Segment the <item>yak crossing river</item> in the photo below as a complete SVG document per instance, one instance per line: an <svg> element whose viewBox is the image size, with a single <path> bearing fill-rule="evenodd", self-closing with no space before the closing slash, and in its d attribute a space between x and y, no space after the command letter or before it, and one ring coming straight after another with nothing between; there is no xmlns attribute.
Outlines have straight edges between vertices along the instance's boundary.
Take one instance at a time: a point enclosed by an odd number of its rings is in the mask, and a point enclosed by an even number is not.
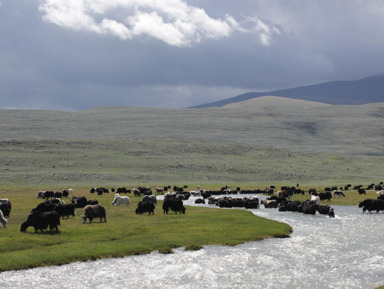
<svg viewBox="0 0 384 289"><path fill-rule="evenodd" d="M348 206L333 206L336 216L332 219L325 215L307 215L291 212L279 212L275 209L265 209L261 205L261 209L251 209L256 215L287 223L294 227L290 238L278 239L271 239L243 244L234 247L222 246L207 246L198 251L184 251L182 247L175 249L173 254L160 254L156 252L147 255L133 256L115 259L108 259L26 270L4 272L0 274L0 288L141 288L191 288L313 288L373 288L384 284L384 248L383 244L384 228L384 213L362 213L360 208ZM192 197L184 204L195 205Z"/></svg>

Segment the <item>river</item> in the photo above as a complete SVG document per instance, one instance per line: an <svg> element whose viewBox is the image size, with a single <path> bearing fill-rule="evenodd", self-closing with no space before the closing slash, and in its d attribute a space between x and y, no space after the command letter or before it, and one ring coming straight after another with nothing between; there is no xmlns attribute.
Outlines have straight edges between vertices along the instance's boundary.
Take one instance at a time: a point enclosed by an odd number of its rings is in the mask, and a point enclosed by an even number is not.
<svg viewBox="0 0 384 289"><path fill-rule="evenodd" d="M156 252L147 255L133 256L115 259L107 259L25 270L4 272L0 274L0 288L146 288L150 289L159 288L293 288L349 288L372 288L384 284L384 248L383 244L384 230L384 213L362 214L361 209L354 207L333 206L337 217L333 219L317 214L313 216L290 212L279 212L275 209L264 209L252 210L256 215L288 223L294 228L290 238L280 239L271 239L243 244L234 247L216 246L206 246L198 251L184 251L182 247L175 249L173 254L160 254ZM192 197L186 204L194 205Z"/></svg>

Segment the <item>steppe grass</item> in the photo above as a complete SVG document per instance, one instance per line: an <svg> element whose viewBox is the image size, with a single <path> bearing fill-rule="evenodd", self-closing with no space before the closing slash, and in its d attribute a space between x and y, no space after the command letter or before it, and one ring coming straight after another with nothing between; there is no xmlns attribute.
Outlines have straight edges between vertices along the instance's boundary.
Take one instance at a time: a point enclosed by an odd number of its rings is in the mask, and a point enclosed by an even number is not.
<svg viewBox="0 0 384 289"><path fill-rule="evenodd" d="M342 192L345 194L345 197L332 197L330 201L324 200L326 201L321 201L321 204L328 204L334 206L357 206L359 202L363 201L363 200L368 198L373 199L377 199L377 196L376 191L373 190L367 191L366 195L361 195L355 190L350 190ZM297 200L304 201L310 198L309 194L307 193L303 195L301 194L297 194L293 195L291 199L293 200Z"/></svg>
<svg viewBox="0 0 384 289"><path fill-rule="evenodd" d="M62 219L59 232L54 232L35 233L33 228L29 227L25 233L20 232L20 224L26 220L29 213L41 200L36 200L36 190L21 189L11 192L2 192L1 197L10 199L12 203L12 210L7 229L1 229L0 240L0 271L20 269L42 266L66 264L70 262L92 260L101 258L118 257L140 254L145 254L155 251L162 253L171 253L173 248L184 247L189 250L199 249L204 245L233 245L275 237L288 237L292 229L289 225L258 217L245 210L227 210L197 207L188 207L185 215L163 214L161 209L162 201L158 202L154 215L136 215L134 211L140 198L131 196L131 205L121 207L112 207L113 194L105 194L101 196L91 195L86 189L74 191L75 196L85 196L89 199L96 199L105 206L107 213L107 223L99 223L97 219L91 224L81 224L80 216L84 209L78 209L75 218Z"/></svg>
<svg viewBox="0 0 384 289"><path fill-rule="evenodd" d="M382 130L384 123L383 113L384 103L354 106L325 105L313 102L305 102L287 98L265 97L220 108L200 109L173 109L122 107L106 107L74 112L63 111L17 110L6 109L0 110L0 135L2 140L33 140L60 139L65 141L80 139L144 139L153 138L161 140L181 140L187 145L192 141L199 141L202 146L206 142L228 142L281 148L298 151L384 156L383 145L384 137Z"/></svg>
<svg viewBox="0 0 384 289"><path fill-rule="evenodd" d="M265 187L272 184L277 186L286 185L291 186L297 184L311 186L340 186L352 181L354 185L359 184L367 185L372 182L377 183L382 180L382 173L384 169L384 156L341 155L310 152L295 152L287 150L240 143L174 140L149 138L141 139L87 139L67 141L63 140L40 140L0 141L0 158L2 162L0 169L0 188L9 189L23 187L27 188L56 187L65 188L83 186L132 186L190 185L199 184L205 187L213 184L218 186L229 185L233 188L242 184L255 188L256 185Z"/></svg>
<svg viewBox="0 0 384 289"><path fill-rule="evenodd" d="M107 208L107 223L99 223L97 219L91 224L81 224L80 216L84 209L78 209L75 218L62 219L59 232L54 232L35 233L31 226L26 233L20 233L20 224L25 221L31 209L42 201L36 199L37 189L30 189L13 187L1 190L0 198L9 198L12 202L12 210L7 229L0 229L0 252L2 256L0 260L0 271L30 268L40 266L57 265L80 261L93 260L101 258L118 257L140 254L145 254L155 251L162 253L172 253L172 248L183 247L187 250L199 250L205 245L234 245L246 242L276 237L288 237L292 229L289 225L258 217L246 210L210 208L204 207L188 207L185 215L163 214L161 209L162 201L159 201L154 215L136 215L134 211L140 198L130 195L131 203L128 207L113 207L111 203L114 197L112 193L99 196L90 194L88 189L83 188L75 189L73 194L77 196L85 196L89 199L96 199ZM346 198L332 198L330 202L325 201L321 203L332 205L348 205L357 206L358 202L366 198L377 198L375 191L368 191L366 195L359 195L357 191L344 191ZM309 198L308 194L293 195L292 199L304 201ZM220 186L210 185L206 188L216 189ZM318 187L318 192L323 189ZM307 191L308 187L302 188ZM245 189L248 187L243 183Z"/></svg>

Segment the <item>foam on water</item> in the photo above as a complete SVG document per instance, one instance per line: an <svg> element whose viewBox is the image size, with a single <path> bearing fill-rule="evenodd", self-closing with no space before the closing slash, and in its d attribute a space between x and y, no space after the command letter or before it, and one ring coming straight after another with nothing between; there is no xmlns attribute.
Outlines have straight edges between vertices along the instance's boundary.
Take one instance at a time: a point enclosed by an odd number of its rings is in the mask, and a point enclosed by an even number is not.
<svg viewBox="0 0 384 289"><path fill-rule="evenodd" d="M280 239L272 239L244 244L233 247L207 246L198 251L185 251L181 248L175 249L173 254L160 254L156 252L146 255L114 259L108 259L26 270L5 272L0 274L0 288L9 288L33 287L38 288L146 288L150 289L157 288L322 288L373 288L384 283L384 246L382 246L384 214L364 214L356 207L335 207L336 218L330 219L322 215L311 216L289 212L279 212L275 209L250 210L260 216L288 223L294 228L290 238ZM192 197L186 204L195 205Z"/></svg>

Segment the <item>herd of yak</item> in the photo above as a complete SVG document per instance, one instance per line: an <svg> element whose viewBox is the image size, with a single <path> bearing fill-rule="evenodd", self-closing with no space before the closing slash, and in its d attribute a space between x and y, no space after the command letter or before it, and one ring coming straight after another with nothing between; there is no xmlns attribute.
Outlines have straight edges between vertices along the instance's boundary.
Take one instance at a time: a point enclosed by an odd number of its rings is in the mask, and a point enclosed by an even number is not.
<svg viewBox="0 0 384 289"><path fill-rule="evenodd" d="M328 187L319 193L314 188L308 191L310 199L303 201L289 200L295 194L306 194L299 186L293 187L282 186L280 191L275 192L275 185L265 189L247 190L242 190L238 187L232 191L228 185L218 190L200 190L200 187L193 191L186 190L187 186L181 187L174 186L172 192L172 187L155 188L156 193L164 195L164 199L162 207L164 214L172 211L176 214L185 214L186 210L183 201L188 200L191 196L195 196L195 204L206 204L215 205L221 208L235 208L258 209L262 205L266 208L276 208L280 211L290 211L313 215L317 213L327 215L331 218L335 216L334 209L328 205L320 204L320 201L328 201L333 197L345 197L343 190L356 189L361 195L365 195L367 190L377 189L377 199L366 199L359 203L358 207L362 208L363 213L367 211L384 211L384 193L383 182L378 185L371 184L366 188L348 185L339 189L335 187ZM75 216L75 209L84 208L84 214L80 216L84 224L88 219L90 223L95 219L106 222L106 211L103 205L99 204L97 200L88 200L85 196L81 197L71 196L71 202L66 204L63 199L68 198L74 193L71 189L60 192L46 191L39 191L36 199L45 199L30 211L26 221L21 224L20 230L24 232L29 227L33 227L36 232L49 228L50 232L55 229L57 232L60 220ZM114 194L113 206L129 205L130 201L127 195L132 193L139 197L143 196L135 211L136 214L154 214L158 198L153 193L149 186L132 189L123 188L111 189ZM10 215L12 206L8 199L0 199L0 223L5 229L7 225L7 219ZM91 188L89 193L100 195L111 192L106 188ZM253 196L240 198L239 194Z"/></svg>

